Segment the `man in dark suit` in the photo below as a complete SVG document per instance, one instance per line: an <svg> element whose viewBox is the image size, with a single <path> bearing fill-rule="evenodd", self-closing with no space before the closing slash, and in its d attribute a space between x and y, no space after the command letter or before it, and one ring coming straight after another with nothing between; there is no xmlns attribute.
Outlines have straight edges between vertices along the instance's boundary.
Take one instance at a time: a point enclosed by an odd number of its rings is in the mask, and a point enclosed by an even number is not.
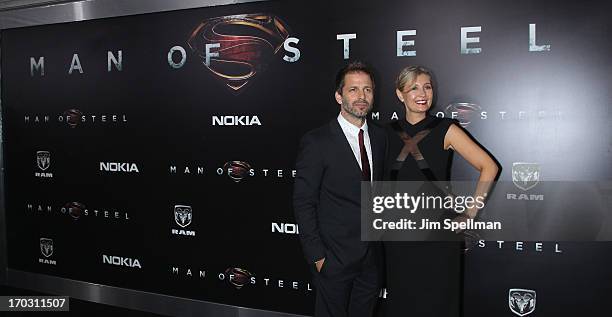
<svg viewBox="0 0 612 317"><path fill-rule="evenodd" d="M382 180L384 154L386 150L386 138L383 129L367 122L366 118L372 108L374 85L372 73L366 65L360 62L353 62L340 70L336 78L335 99L340 106L340 114L328 124L307 133L302 138L297 159L293 201L296 220L299 226L300 238L306 259L312 270L316 293L315 316L352 317L371 317L381 284L379 273L380 250L377 244L360 240L361 229L360 224L361 182Z"/></svg>

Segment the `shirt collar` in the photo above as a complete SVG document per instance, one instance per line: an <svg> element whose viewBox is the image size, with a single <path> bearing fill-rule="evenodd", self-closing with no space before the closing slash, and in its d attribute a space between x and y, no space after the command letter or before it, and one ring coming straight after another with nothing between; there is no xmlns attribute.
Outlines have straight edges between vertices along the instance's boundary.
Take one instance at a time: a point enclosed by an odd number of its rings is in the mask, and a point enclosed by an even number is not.
<svg viewBox="0 0 612 317"><path fill-rule="evenodd" d="M364 123L361 128L359 128L351 123L342 116L342 114L339 114L337 119L339 123L343 130L348 132L352 135L358 135L360 129L364 130L364 134L368 132L368 124L366 119Z"/></svg>

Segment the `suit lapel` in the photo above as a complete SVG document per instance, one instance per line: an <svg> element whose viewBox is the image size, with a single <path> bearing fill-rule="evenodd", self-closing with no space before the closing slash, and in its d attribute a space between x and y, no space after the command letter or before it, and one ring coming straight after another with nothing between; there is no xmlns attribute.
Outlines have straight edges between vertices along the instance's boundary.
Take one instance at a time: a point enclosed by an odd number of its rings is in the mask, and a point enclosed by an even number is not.
<svg viewBox="0 0 612 317"><path fill-rule="evenodd" d="M352 163L351 165L355 170L356 175L361 175L361 169L358 162L356 161L355 156L345 135L336 118L330 124L330 129L332 134L335 139L336 143L339 144L339 149L340 153L339 154L345 157L348 157Z"/></svg>

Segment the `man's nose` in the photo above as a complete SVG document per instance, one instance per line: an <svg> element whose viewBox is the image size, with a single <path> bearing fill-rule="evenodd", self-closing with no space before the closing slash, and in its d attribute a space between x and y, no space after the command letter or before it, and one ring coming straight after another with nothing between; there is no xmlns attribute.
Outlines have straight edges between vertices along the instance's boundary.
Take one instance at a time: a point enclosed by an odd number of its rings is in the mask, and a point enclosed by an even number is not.
<svg viewBox="0 0 612 317"><path fill-rule="evenodd" d="M365 100L365 96L366 96L365 90L358 90L358 98L361 99Z"/></svg>

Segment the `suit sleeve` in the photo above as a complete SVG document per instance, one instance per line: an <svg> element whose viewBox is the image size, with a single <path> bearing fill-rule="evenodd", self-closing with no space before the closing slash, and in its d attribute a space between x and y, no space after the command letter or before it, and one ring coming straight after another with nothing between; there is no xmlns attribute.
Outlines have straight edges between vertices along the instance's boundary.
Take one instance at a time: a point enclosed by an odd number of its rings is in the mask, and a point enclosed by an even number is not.
<svg viewBox="0 0 612 317"><path fill-rule="evenodd" d="M325 169L323 162L322 154L313 137L312 134L306 134L302 139L300 143L299 150L296 162L296 176L294 185L293 202L295 217L299 227L299 235L306 259L309 263L313 263L325 257L327 249L320 236L317 215L319 203L320 188Z"/></svg>

